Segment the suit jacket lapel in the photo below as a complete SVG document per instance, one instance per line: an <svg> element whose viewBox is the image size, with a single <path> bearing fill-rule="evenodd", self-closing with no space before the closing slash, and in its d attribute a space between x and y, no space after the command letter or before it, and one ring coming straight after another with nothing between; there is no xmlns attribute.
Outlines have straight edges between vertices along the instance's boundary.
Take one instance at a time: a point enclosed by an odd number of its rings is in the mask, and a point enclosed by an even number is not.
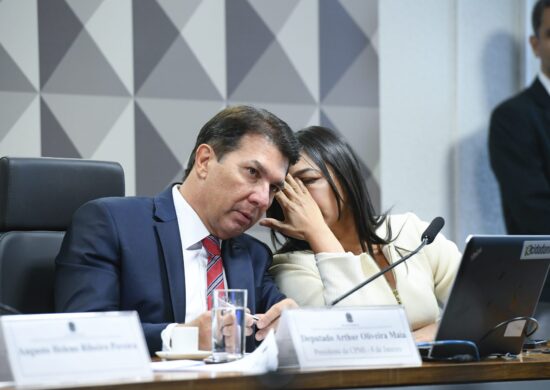
<svg viewBox="0 0 550 390"><path fill-rule="evenodd" d="M177 219L173 202L172 193L172 185L169 188L161 193L154 199L155 205L155 220L154 224L158 237L165 264L173 314L175 322L185 322L185 316L186 310L185 301L185 277L184 272L182 247Z"/></svg>

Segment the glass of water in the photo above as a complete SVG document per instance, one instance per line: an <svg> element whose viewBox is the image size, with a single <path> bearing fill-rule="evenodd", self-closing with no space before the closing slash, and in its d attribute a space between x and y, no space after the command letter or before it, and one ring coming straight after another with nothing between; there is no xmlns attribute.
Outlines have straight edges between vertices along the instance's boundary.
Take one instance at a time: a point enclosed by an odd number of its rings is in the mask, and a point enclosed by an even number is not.
<svg viewBox="0 0 550 390"><path fill-rule="evenodd" d="M220 289L213 292L212 317L212 358L213 362L222 362L234 360L241 358L244 354L245 348L245 316L247 304L247 290L241 289Z"/></svg>

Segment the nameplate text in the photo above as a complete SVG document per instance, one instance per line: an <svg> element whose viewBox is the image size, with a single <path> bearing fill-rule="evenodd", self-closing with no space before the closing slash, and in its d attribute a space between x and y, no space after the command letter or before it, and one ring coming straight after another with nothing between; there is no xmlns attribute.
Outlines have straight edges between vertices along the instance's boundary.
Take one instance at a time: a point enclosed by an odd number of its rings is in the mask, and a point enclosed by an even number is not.
<svg viewBox="0 0 550 390"><path fill-rule="evenodd" d="M276 334L279 350L279 363L281 367L298 366L304 368L335 367L359 367L371 368L396 366L421 366L421 360L410 330L404 310L401 306L368 306L361 307L310 309L298 309L284 311Z"/></svg>
<svg viewBox="0 0 550 390"><path fill-rule="evenodd" d="M0 328L7 358L10 366L11 378L17 386L71 385L124 380L149 380L153 378L149 355L144 338L142 329L136 312L107 312L105 313L89 313L14 315L0 317Z"/></svg>

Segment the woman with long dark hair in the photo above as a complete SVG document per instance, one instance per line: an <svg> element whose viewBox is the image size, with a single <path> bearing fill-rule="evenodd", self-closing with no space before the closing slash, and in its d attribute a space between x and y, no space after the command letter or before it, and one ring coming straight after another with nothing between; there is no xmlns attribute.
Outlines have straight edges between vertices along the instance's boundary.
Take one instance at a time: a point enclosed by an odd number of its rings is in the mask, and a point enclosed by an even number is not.
<svg viewBox="0 0 550 390"><path fill-rule="evenodd" d="M283 235L282 245L275 255L270 271L282 292L302 306L324 306L417 247L422 233L428 225L412 213L394 215L376 214L363 178L361 164L350 146L334 132L324 127L314 126L295 133L302 147L301 159L289 169L284 190L276 194L273 204L261 224L272 229L272 237L277 238L277 232ZM433 338L439 316L450 291L460 260L460 254L456 245L439 234L433 243L408 260L339 303L344 306L367 305L403 304L416 339L423 341Z"/></svg>

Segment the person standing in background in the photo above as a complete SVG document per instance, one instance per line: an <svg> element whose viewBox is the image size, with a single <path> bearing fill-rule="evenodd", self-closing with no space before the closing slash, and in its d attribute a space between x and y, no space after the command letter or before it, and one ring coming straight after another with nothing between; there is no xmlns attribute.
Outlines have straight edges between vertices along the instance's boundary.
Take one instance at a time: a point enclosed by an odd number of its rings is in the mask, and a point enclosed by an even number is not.
<svg viewBox="0 0 550 390"><path fill-rule="evenodd" d="M529 87L498 105L491 115L489 137L489 150L491 166L499 184L505 223L508 234L550 234L550 0L538 0L532 11L532 21L533 33L529 41L535 55L540 58L541 66L536 78ZM550 282L548 279L542 293L538 313L550 312ZM549 328L545 333L545 338L550 336Z"/></svg>

